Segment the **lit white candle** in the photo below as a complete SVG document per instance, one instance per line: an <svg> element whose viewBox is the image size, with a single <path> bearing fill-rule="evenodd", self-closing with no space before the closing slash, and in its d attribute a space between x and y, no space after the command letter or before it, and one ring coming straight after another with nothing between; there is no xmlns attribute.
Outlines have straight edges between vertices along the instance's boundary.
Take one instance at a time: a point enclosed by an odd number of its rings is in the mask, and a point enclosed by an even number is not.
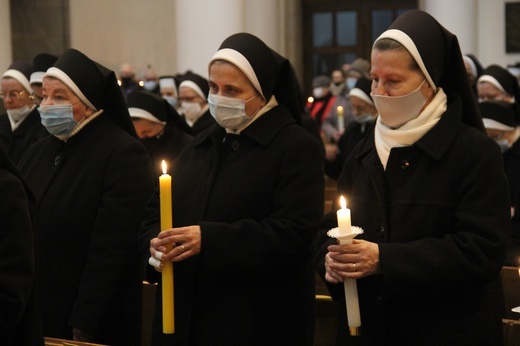
<svg viewBox="0 0 520 346"><path fill-rule="evenodd" d="M340 232L340 237L346 236L351 234L352 233L351 224L351 216L350 209L347 208L346 200L344 196L340 196L340 204L341 208L337 211L337 216L339 232Z"/></svg>
<svg viewBox="0 0 520 346"><path fill-rule="evenodd" d="M344 291L346 303L347 316L350 334L354 336L360 335L361 320L357 288L357 283L355 279L344 278ZM341 195L340 200L341 209L337 211L338 226L340 235L339 240L340 245L351 244L353 242L350 210L346 206L346 199Z"/></svg>
<svg viewBox="0 0 520 346"><path fill-rule="evenodd" d="M342 133L343 133L345 128L344 121L344 111L342 106L338 106L337 109L338 130L338 131Z"/></svg>

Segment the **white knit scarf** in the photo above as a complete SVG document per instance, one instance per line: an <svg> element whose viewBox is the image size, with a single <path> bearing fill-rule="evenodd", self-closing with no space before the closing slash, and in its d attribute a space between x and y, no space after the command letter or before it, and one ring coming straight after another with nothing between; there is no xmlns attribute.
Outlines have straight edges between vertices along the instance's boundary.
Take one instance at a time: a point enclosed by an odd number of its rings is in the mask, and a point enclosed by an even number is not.
<svg viewBox="0 0 520 346"><path fill-rule="evenodd" d="M381 162L386 170L387 162L390 154L390 150L395 147L400 147L411 146L417 141L436 124L447 109L447 99L446 95L440 87L432 100L422 112L414 119L397 129L392 129L388 127L381 122L381 117L378 117L375 129L375 144L377 152Z"/></svg>

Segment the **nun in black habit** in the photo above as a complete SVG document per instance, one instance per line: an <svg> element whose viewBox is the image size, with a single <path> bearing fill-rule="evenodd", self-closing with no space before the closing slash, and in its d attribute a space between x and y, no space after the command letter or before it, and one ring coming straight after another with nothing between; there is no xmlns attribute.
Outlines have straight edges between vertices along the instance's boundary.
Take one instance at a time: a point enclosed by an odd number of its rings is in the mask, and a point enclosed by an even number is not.
<svg viewBox="0 0 520 346"><path fill-rule="evenodd" d="M34 206L32 196L18 171L2 147L0 145L0 189L1 193L0 204L0 334L1 344L7 346L15 345L30 346L44 345L44 341L41 326L40 313L36 304L35 263L35 245L31 215Z"/></svg>
<svg viewBox="0 0 520 346"><path fill-rule="evenodd" d="M0 116L0 143L13 161L17 165L26 150L34 143L40 139L48 135L48 133L42 125L40 121L40 117L36 107L31 99L32 90L29 80L32 70L32 66L28 63L21 61L14 61L2 75L0 79L0 87L6 114Z"/></svg>
<svg viewBox="0 0 520 346"><path fill-rule="evenodd" d="M484 70L477 83L478 91L479 101L493 100L498 101L503 101L511 103L515 112L515 122L520 126L520 108L519 104L520 100L520 87L517 78L506 69L497 65L491 65Z"/></svg>
<svg viewBox="0 0 520 346"><path fill-rule="evenodd" d="M98 64L77 50L67 49L45 74L43 80L43 100L39 108L43 123L51 134L27 151L20 164L20 169L36 198L37 212L36 219L40 292L44 332L45 336L116 345L140 345L141 294L142 288L138 257L137 234L147 202L153 191L152 169L148 153L137 138L124 99L113 72Z"/></svg>
<svg viewBox="0 0 520 346"><path fill-rule="evenodd" d="M312 267L310 247L323 211L324 172L322 167L323 153L321 144L300 125L301 109L297 94L297 82L293 77L289 61L273 51L255 36L245 33L229 36L209 62L210 108L219 125L198 135L176 160L172 171L173 211L174 228L160 233L158 203L155 199L143 228L143 245L150 248L150 264L160 270L161 261L174 261L176 332L171 335L161 335L161 315L160 284L158 290L153 345L168 344L237 345L311 345L313 341L314 319L314 275ZM158 273L149 266L149 280L157 281ZM172 252L164 253L167 242L174 245Z"/></svg>
<svg viewBox="0 0 520 346"><path fill-rule="evenodd" d="M504 261L511 226L508 191L499 146L484 134L482 121L466 75L457 39L426 12L414 10L403 14L375 41L371 55L372 97L379 113L374 128L360 143L348 158L338 181L338 194L347 197L352 224L365 230L351 245L339 245L325 233L337 225L336 214L338 203L333 204L334 211L324 217L315 245L315 266L325 280L332 296L339 304L338 345L497 345L503 344L500 271ZM357 279L361 321L361 336L350 336L345 314L344 278Z"/></svg>
<svg viewBox="0 0 520 346"><path fill-rule="evenodd" d="M161 163L163 159L166 163L167 167L171 167L174 160L193 137L193 131L167 101L158 95L147 91L134 91L127 95L127 103L128 109L138 136L150 155L151 157L154 170L154 176L158 178L162 173Z"/></svg>

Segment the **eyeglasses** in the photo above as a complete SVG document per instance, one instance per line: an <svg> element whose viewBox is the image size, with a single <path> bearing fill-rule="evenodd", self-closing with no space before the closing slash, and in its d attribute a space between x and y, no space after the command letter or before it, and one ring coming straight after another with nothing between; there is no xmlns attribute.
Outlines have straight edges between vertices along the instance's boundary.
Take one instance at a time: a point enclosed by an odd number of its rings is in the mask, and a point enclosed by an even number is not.
<svg viewBox="0 0 520 346"><path fill-rule="evenodd" d="M43 99L42 97L36 96L34 93L29 96L32 101L35 105L40 105Z"/></svg>
<svg viewBox="0 0 520 346"><path fill-rule="evenodd" d="M179 97L178 100L180 102L192 102L197 99L201 97L198 96L194 96L190 97L181 97L183 98Z"/></svg>
<svg viewBox="0 0 520 346"><path fill-rule="evenodd" d="M11 91L7 93L0 91L0 98L3 99L7 99L8 97L15 100L19 98L24 92L27 92L24 90L20 91Z"/></svg>

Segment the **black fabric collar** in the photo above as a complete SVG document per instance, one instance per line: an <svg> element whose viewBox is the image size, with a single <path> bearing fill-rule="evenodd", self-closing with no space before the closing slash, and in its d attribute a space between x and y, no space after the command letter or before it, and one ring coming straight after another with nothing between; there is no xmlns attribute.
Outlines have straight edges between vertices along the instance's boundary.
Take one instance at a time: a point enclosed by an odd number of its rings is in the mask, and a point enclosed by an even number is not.
<svg viewBox="0 0 520 346"><path fill-rule="evenodd" d="M245 136L265 147L269 145L283 128L291 124L296 124L296 121L286 107L282 105L278 105L264 114L241 132L239 136ZM226 133L225 129L217 125L198 135L194 140L194 146L199 146L214 137L218 140L222 141Z"/></svg>

